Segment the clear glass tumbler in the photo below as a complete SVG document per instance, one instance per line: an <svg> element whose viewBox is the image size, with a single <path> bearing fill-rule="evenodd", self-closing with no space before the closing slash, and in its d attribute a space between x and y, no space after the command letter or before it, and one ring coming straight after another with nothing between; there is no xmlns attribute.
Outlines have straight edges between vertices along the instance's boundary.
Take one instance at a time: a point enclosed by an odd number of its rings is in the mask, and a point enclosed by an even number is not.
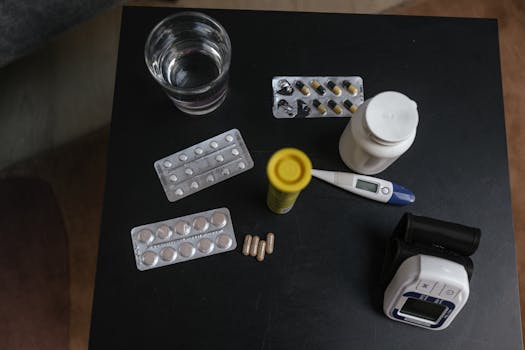
<svg viewBox="0 0 525 350"><path fill-rule="evenodd" d="M147 39L145 46L145 60L151 74L163 88L178 109L186 113L196 115L201 115L211 112L220 106L227 94L228 78L231 56L231 45L229 37L224 28L216 21L207 15L196 12L181 12L165 18L153 28Z"/></svg>

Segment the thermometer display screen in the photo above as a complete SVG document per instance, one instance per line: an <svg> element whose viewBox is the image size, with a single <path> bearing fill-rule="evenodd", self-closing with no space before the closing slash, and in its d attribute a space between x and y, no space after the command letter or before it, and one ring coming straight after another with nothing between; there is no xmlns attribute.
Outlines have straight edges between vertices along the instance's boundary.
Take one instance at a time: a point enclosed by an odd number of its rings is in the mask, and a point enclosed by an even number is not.
<svg viewBox="0 0 525 350"><path fill-rule="evenodd" d="M365 190L371 192L376 193L378 189L378 184L373 183L365 181L358 179L356 184L356 188Z"/></svg>
<svg viewBox="0 0 525 350"><path fill-rule="evenodd" d="M404 314L409 315L428 320L432 322L437 321L443 312L446 308L445 306L438 304L412 298L408 298L403 306L400 311L400 312Z"/></svg>

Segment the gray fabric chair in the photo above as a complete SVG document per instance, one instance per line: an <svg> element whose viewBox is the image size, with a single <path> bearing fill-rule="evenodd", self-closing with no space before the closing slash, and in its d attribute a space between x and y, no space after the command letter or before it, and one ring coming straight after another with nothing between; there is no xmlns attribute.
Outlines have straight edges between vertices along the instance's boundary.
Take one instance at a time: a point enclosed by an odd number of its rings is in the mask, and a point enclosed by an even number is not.
<svg viewBox="0 0 525 350"><path fill-rule="evenodd" d="M122 0L72 0L68 1L60 0L29 1L11 0L0 0L0 67L4 66L17 58L27 54L42 45L54 36L64 31L74 25L93 16L102 11L122 2Z"/></svg>

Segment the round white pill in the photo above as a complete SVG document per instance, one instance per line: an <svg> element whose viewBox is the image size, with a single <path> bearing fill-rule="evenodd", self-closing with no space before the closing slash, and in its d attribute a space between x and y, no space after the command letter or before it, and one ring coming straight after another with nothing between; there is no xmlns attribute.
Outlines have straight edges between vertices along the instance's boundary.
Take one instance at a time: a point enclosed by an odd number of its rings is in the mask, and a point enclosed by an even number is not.
<svg viewBox="0 0 525 350"><path fill-rule="evenodd" d="M143 253L141 257L141 260L144 265L151 266L156 264L158 260L158 257L156 253L152 251L147 251Z"/></svg>
<svg viewBox="0 0 525 350"><path fill-rule="evenodd" d="M234 148L231 153L233 153L231 154L235 156L239 155L239 153L238 149Z"/></svg>
<svg viewBox="0 0 525 350"><path fill-rule="evenodd" d="M244 162L240 162L238 165L239 169L245 169L246 166Z"/></svg>
<svg viewBox="0 0 525 350"><path fill-rule="evenodd" d="M182 196L184 193L182 189L179 188L175 190L175 194L178 196Z"/></svg>
<svg viewBox="0 0 525 350"><path fill-rule="evenodd" d="M191 243L187 242L183 242L179 247L179 252L183 257L188 258L194 255L195 254L195 250L194 246Z"/></svg>
<svg viewBox="0 0 525 350"><path fill-rule="evenodd" d="M172 229L167 225L163 225L159 227L156 232L157 237L161 239L165 239L169 238L172 234Z"/></svg>
<svg viewBox="0 0 525 350"><path fill-rule="evenodd" d="M199 186L197 182L192 182L190 186L192 189L197 189Z"/></svg>
<svg viewBox="0 0 525 350"><path fill-rule="evenodd" d="M173 174L169 176L169 180L172 182L176 182L178 179L176 175L174 174Z"/></svg>
<svg viewBox="0 0 525 350"><path fill-rule="evenodd" d="M189 158L184 154L181 154L180 156L179 154L179 160L181 161L185 161Z"/></svg>
<svg viewBox="0 0 525 350"><path fill-rule="evenodd" d="M182 221L178 221L175 225L175 232L180 235L186 235L190 233L191 227L189 223L185 221L181 220Z"/></svg>
<svg viewBox="0 0 525 350"><path fill-rule="evenodd" d="M227 221L226 215L220 212L216 212L212 215L211 219L211 223L215 226L219 228L221 228L225 226Z"/></svg>
<svg viewBox="0 0 525 350"><path fill-rule="evenodd" d="M207 176L206 180L209 184L210 183L214 182L215 178L214 180L213 174L212 176L211 174Z"/></svg>
<svg viewBox="0 0 525 350"><path fill-rule="evenodd" d="M137 235L138 240L143 243L147 244L154 240L154 236L151 230L144 229L140 231L139 231Z"/></svg>
<svg viewBox="0 0 525 350"><path fill-rule="evenodd" d="M177 255L177 251L174 248L170 247L166 247L161 250L160 253L161 258L165 261L170 262L176 259Z"/></svg>
<svg viewBox="0 0 525 350"><path fill-rule="evenodd" d="M218 147L218 143L216 141L212 141L210 144L210 148L211 147L215 149Z"/></svg>
<svg viewBox="0 0 525 350"><path fill-rule="evenodd" d="M221 174L226 176L230 174L230 170L227 168L226 168L222 170Z"/></svg>
<svg viewBox="0 0 525 350"><path fill-rule="evenodd" d="M233 137L232 135L228 134L225 139L226 139L227 142L232 142L234 138Z"/></svg>
<svg viewBox="0 0 525 350"><path fill-rule="evenodd" d="M218 247L224 249L228 249L232 244L232 238L229 236L225 234L221 234L217 237L216 242Z"/></svg>
<svg viewBox="0 0 525 350"><path fill-rule="evenodd" d="M167 160L163 162L163 166L166 168L170 168L172 167L172 163L169 161Z"/></svg>
<svg viewBox="0 0 525 350"><path fill-rule="evenodd" d="M199 147L197 147L194 151L197 155L201 155L203 153L203 149Z"/></svg>
<svg viewBox="0 0 525 350"><path fill-rule="evenodd" d="M197 245L198 250L203 253L209 253L213 250L214 246L214 244L211 240L207 238L204 238L200 240Z"/></svg>
<svg viewBox="0 0 525 350"><path fill-rule="evenodd" d="M205 217L199 216L193 221L193 228L198 231L202 231L200 232L207 230L209 226L209 222L208 221Z"/></svg>
<svg viewBox="0 0 525 350"><path fill-rule="evenodd" d="M224 161L224 157L223 156L219 154L219 155L216 156L216 161L218 162L222 162Z"/></svg>
<svg viewBox="0 0 525 350"><path fill-rule="evenodd" d="M193 173L193 170L190 168L186 168L185 170L185 174L190 175L194 174Z"/></svg>

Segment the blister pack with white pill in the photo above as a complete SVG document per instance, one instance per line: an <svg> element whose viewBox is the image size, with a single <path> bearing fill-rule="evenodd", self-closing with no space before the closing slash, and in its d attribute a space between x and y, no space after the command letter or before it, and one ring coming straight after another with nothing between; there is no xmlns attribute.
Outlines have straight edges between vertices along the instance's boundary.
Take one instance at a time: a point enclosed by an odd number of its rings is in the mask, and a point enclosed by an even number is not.
<svg viewBox="0 0 525 350"><path fill-rule="evenodd" d="M273 98L273 114L275 118L308 118L331 117L350 117L364 101L363 80L360 76L276 76L272 78Z"/></svg>
<svg viewBox="0 0 525 350"><path fill-rule="evenodd" d="M218 208L173 219L135 227L131 231L131 235L137 268L142 271L173 264L234 250L237 244L230 213L227 208Z"/></svg>
<svg viewBox="0 0 525 350"><path fill-rule="evenodd" d="M156 161L154 166L169 202L173 202L248 170L252 168L254 164L244 141L238 129L233 129Z"/></svg>

